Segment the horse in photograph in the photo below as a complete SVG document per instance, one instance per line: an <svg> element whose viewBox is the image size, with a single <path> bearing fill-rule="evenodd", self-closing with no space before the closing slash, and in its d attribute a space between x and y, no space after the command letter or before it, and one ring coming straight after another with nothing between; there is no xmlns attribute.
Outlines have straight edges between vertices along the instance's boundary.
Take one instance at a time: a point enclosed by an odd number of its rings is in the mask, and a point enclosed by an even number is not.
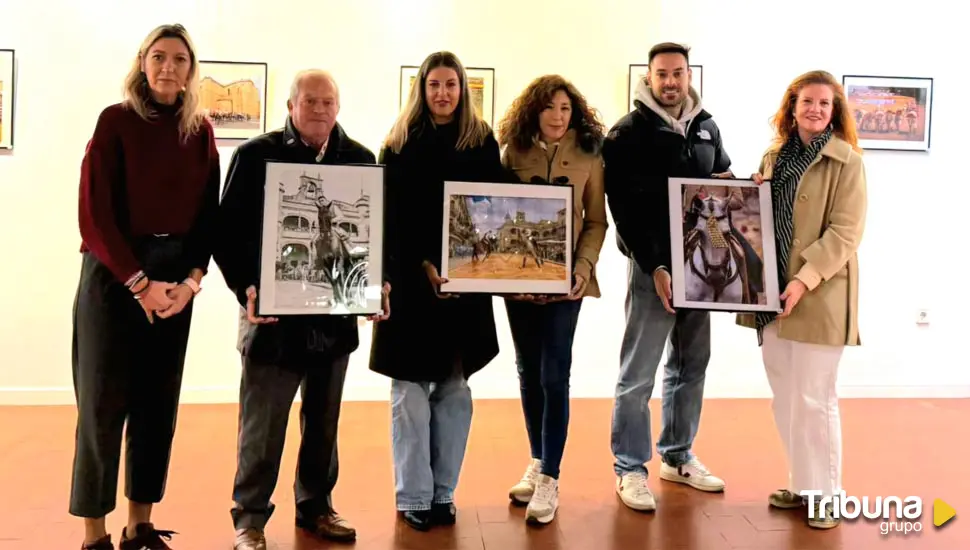
<svg viewBox="0 0 970 550"><path fill-rule="evenodd" d="M331 287L334 304L345 304L355 298L347 295L352 289L351 284L355 267L347 241L348 237L340 232L335 223L334 203L321 196L317 200L318 215L317 234L313 240L315 252L315 261L314 268L323 276L323 280Z"/></svg>
<svg viewBox="0 0 970 550"><path fill-rule="evenodd" d="M744 207L743 200L735 193L726 198L708 193L700 193L692 198L684 223L685 292L687 300L700 302L752 304L763 287L762 262L751 246L732 222L731 213Z"/></svg>
<svg viewBox="0 0 970 550"><path fill-rule="evenodd" d="M533 259L538 268L542 267L543 261L540 254L540 246L534 234L529 229L525 229L520 239L521 252L523 256L521 268L524 269L529 259Z"/></svg>
<svg viewBox="0 0 970 550"><path fill-rule="evenodd" d="M496 235L489 230L481 239L474 243L473 248L473 263L484 262L497 248L498 244Z"/></svg>

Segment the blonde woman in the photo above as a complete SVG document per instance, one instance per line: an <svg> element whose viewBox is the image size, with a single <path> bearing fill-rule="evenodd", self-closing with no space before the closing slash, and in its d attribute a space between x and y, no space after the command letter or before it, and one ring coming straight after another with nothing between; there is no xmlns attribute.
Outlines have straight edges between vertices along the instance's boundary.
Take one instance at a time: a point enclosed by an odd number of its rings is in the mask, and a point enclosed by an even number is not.
<svg viewBox="0 0 970 550"><path fill-rule="evenodd" d="M125 84L125 100L102 110L82 160L79 202L82 264L74 309L73 369L78 412L76 444L69 512L85 519L84 549L113 550L111 535L106 532L105 516L115 509L122 434L126 427L126 495L129 501L127 526L121 532L120 550L164 549L173 532L156 530L151 521L152 508L164 495L194 299L210 260L211 232L219 197L220 167L212 127L199 110L197 57L190 36L181 25L164 25L153 30L141 45Z"/></svg>
<svg viewBox="0 0 970 550"><path fill-rule="evenodd" d="M476 115L469 91L466 72L458 58L450 52L436 52L423 61L405 107L388 135L378 161L387 167L386 269L393 289L390 299L391 318L375 324L370 369L391 378L392 440L396 486L396 506L406 523L418 530L455 522L454 494L464 456L472 415L472 398L467 379L488 364L499 351L491 296L485 295L448 296L440 294L443 181L453 180L493 182L510 180L501 164L499 148L488 124Z"/></svg>
<svg viewBox="0 0 970 550"><path fill-rule="evenodd" d="M797 77L787 88L774 118L775 142L764 155L755 182L769 184L773 203L779 279L784 309L780 314L766 313L740 315L739 323L757 329L767 375L773 394L773 413L789 462L788 485L769 496L770 505L780 508L804 507L803 491L815 491L828 498L842 491L842 448L840 414L836 386L839 363L845 346L859 345L858 306L859 266L857 252L863 234L867 209L866 175L855 126L841 85L829 72L813 71ZM814 528L835 528L839 523L831 507L819 508L819 496L807 522Z"/></svg>

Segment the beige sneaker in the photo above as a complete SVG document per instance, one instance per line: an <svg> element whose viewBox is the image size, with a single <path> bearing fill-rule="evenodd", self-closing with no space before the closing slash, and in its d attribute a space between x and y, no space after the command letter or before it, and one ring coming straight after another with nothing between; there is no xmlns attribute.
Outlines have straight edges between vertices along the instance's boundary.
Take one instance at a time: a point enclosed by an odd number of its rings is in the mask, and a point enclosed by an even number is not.
<svg viewBox="0 0 970 550"><path fill-rule="evenodd" d="M510 489L509 493L509 497L514 503L521 504L526 504L530 502L536 485L536 478L541 469L541 461L537 459L532 459L523 476L519 482Z"/></svg>
<svg viewBox="0 0 970 550"><path fill-rule="evenodd" d="M833 511L832 504L829 504L823 508L817 503L814 507L815 509L814 517L809 517L807 522L810 527L818 529L829 529L838 526L841 522L841 518L835 518Z"/></svg>
<svg viewBox="0 0 970 550"><path fill-rule="evenodd" d="M805 500L801 496L786 489L781 489L772 493L769 497L769 504L775 508L784 509L794 509L806 506Z"/></svg>
<svg viewBox="0 0 970 550"><path fill-rule="evenodd" d="M250 528L246 529L241 529L236 531L236 537L234 545L234 550L267 550L266 541L263 532L255 528Z"/></svg>
<svg viewBox="0 0 970 550"><path fill-rule="evenodd" d="M721 479L713 475L697 458L693 458L688 462L678 467L674 467L662 462L659 476L665 480L685 484L702 491L713 492L720 492L725 490L725 482Z"/></svg>
<svg viewBox="0 0 970 550"><path fill-rule="evenodd" d="M654 511L656 507L656 501L647 483L647 476L644 472L626 473L616 479L616 491L623 503L631 509L639 511Z"/></svg>
<svg viewBox="0 0 970 550"><path fill-rule="evenodd" d="M551 522L555 517L558 506L558 480L542 474L538 474L536 478L535 490L531 498L526 511L525 518L528 523L536 523L545 524Z"/></svg>

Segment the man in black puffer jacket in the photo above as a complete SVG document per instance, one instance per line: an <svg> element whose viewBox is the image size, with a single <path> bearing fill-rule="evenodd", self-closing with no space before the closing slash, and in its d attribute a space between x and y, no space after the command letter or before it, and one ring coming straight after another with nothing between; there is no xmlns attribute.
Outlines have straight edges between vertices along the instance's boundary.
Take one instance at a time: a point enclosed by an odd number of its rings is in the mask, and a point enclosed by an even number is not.
<svg viewBox="0 0 970 550"><path fill-rule="evenodd" d="M722 144L720 132L711 115L702 108L701 97L691 85L688 47L665 42L650 49L648 76L636 87L635 110L620 119L608 134L603 147L605 188L621 251L629 258L629 284L626 311L627 324L621 348L621 368L617 387L612 430L612 447L615 457L616 489L621 499L631 509L653 511L656 503L647 485L647 473L644 464L652 458L651 416L646 404L652 394L657 367L669 336L671 344L663 396L663 428L656 446L663 460L659 477L707 491L723 491L725 482L710 473L691 451L702 407L705 374L710 354L710 315L704 310L672 310L669 267L671 260L667 183L669 177L730 177L730 159Z"/></svg>

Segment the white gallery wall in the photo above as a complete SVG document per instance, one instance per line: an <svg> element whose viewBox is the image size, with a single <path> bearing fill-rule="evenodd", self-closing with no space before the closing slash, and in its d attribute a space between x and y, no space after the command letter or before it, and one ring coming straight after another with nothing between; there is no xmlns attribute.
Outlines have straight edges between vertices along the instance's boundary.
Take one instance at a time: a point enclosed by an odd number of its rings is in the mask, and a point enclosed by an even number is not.
<svg viewBox="0 0 970 550"><path fill-rule="evenodd" d="M964 251L965 125L961 101L970 87L968 73L944 59L948 52L968 51L966 35L953 18L934 18L932 25L908 24L928 13L944 13L940 0L922 1L910 18L891 8L882 15L863 0L823 0L810 5L772 0L555 1L379 0L206 0L175 0L147 5L118 0L0 0L0 47L17 49L15 149L0 153L0 229L4 262L0 274L0 403L72 403L71 312L79 269L77 207L79 162L100 110L119 99L122 81L143 36L156 24L179 21L189 29L203 59L269 63L268 115L270 128L283 124L289 80L300 69L319 66L334 71L342 90L341 121L348 133L376 151L397 113L399 65L418 65L429 52L450 48L469 66L496 68L496 120L531 78L555 71L574 81L610 126L627 111L627 65L645 62L650 45L667 39L690 44L693 63L704 65L704 101L720 125L737 175L751 174L770 138L768 123L789 80L807 70L821 68L836 74L934 77L931 152L866 152L871 207L861 257L861 324L864 347L847 350L839 379L843 396L970 396L970 362L965 354L968 256ZM611 227L598 270L605 297L584 302L575 343L572 392L575 397L611 397L618 369L619 345L624 328L625 260L618 252ZM235 401L240 360L235 349L237 305L214 266L197 301L184 381L184 402ZM754 333L735 326L732 314L713 315L713 354L707 381L707 397L765 397L769 394ZM471 382L478 398L518 397L513 349L501 301L495 300L502 354ZM345 394L347 400L386 400L389 381L367 370L371 326L361 324L361 348L352 358ZM929 325L916 325L918 310L929 310ZM233 149L229 143L221 148L224 171Z"/></svg>

